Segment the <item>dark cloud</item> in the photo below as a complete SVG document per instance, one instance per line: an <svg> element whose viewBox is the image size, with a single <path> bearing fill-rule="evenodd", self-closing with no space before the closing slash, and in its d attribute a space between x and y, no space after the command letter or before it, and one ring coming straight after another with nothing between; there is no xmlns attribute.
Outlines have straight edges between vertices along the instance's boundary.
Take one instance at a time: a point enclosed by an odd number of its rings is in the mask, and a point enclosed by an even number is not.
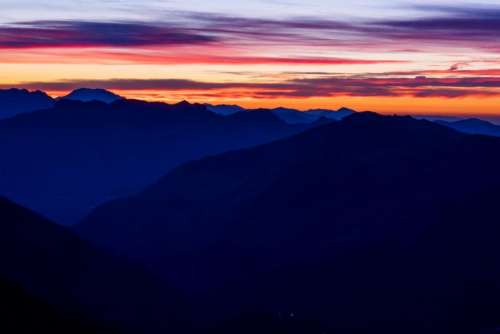
<svg viewBox="0 0 500 334"><path fill-rule="evenodd" d="M326 45L334 47L370 48L399 47L403 50L409 48L414 51L420 49L424 46L421 42L429 42L431 47L456 46L494 48L500 41L500 6L480 7L482 8L456 7L421 6L417 8L426 13L425 18L404 18L393 20L349 21L308 18L294 18L277 20L228 17L224 15L204 14L191 15L190 19L194 20L204 30L238 40L257 39L262 43L269 41L276 43L288 43L300 45Z"/></svg>
<svg viewBox="0 0 500 334"><path fill-rule="evenodd" d="M87 87L104 88L118 90L139 90L210 92L230 90L235 94L264 98L291 97L301 98L314 97L357 96L381 96L386 97L395 96L435 97L455 98L469 96L487 96L500 95L500 78L496 77L442 78L430 78L423 76L413 78L347 77L326 77L288 80L280 83L216 82L203 82L191 80L165 79L138 80L134 79L86 80L51 82L47 83L39 82L23 83L23 87L31 89L39 89L53 91L67 91L79 87Z"/></svg>
<svg viewBox="0 0 500 334"><path fill-rule="evenodd" d="M203 44L217 41L216 37L206 35L197 31L161 24L129 22L99 22L77 21L32 21L0 26L0 48L7 48L65 47L103 47L107 46L120 47L127 47L157 45Z"/></svg>
<svg viewBox="0 0 500 334"><path fill-rule="evenodd" d="M484 90L479 91L475 90L451 89L425 89L421 90L417 90L414 95L416 97L427 98L431 97L450 98L456 98L468 96L496 96L500 94L499 92Z"/></svg>

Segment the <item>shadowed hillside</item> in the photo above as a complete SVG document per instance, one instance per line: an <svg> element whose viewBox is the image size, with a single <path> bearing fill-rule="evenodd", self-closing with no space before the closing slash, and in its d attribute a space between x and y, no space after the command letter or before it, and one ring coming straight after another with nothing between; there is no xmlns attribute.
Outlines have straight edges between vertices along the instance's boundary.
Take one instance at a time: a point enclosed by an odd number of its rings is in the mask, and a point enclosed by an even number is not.
<svg viewBox="0 0 500 334"><path fill-rule="evenodd" d="M26 308L26 321L31 316L36 317L36 311L30 307L40 308L40 312L47 312L47 323L40 328L46 330L53 328L61 330L72 324L72 319L88 319L96 323L105 323L124 330L134 332L140 329L150 333L162 333L166 330L178 329L187 309L178 294L167 288L165 283L148 274L142 267L130 264L123 259L115 257L79 239L73 232L52 223L21 207L0 197L0 277L15 284L36 300L27 300L27 305L21 304L18 308ZM2 307L6 308L5 312L11 312L20 319L21 315L15 314L16 305L9 305L2 293ZM58 318L69 323L53 327Z"/></svg>
<svg viewBox="0 0 500 334"><path fill-rule="evenodd" d="M0 303L0 330L4 333L31 333L41 331L56 334L61 334L72 333L79 334L118 333L117 331L106 327L101 324L93 323L89 319L78 318L78 316L67 311L57 310L53 307L39 298L29 294L16 284L12 283L7 280L0 279L0 293L2 297Z"/></svg>
<svg viewBox="0 0 500 334"><path fill-rule="evenodd" d="M496 328L500 322L500 268L497 262L500 247L496 241L499 229L495 221L500 183L500 139L466 135L427 121L420 121L407 117L384 117L369 113L352 115L340 122L313 129L292 138L251 149L224 154L183 165L138 195L108 203L95 211L77 228L82 235L116 251L140 260L153 270L170 279L198 304L198 320L226 319L247 312L267 312L271 314L293 314L305 319L317 320L322 330L338 333L469 333Z"/></svg>

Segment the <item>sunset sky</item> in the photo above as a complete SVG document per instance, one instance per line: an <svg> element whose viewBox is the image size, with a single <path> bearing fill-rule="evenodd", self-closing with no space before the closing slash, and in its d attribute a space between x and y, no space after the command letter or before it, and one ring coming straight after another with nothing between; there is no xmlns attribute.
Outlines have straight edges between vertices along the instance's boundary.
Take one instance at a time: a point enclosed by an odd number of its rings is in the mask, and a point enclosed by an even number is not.
<svg viewBox="0 0 500 334"><path fill-rule="evenodd" d="M245 1L213 0L83 0L77 1L55 0L0 0L0 88L19 87L44 90L56 97L78 87L107 88L126 97L174 102L185 99L194 102L227 103L251 107L337 108L343 106L364 110L421 114L500 115L500 1L404 0L375 1L371 0L249 0Z"/></svg>

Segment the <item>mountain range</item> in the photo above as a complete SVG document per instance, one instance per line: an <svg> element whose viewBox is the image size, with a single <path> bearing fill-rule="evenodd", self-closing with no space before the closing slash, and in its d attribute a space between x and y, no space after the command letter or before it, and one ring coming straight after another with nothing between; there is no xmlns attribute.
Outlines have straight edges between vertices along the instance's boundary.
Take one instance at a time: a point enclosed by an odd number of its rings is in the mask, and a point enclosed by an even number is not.
<svg viewBox="0 0 500 334"><path fill-rule="evenodd" d="M128 100L119 100L112 103L73 101L64 99L56 102L53 108L22 114L16 117L0 121L0 151L7 157L0 166L0 194L10 198L64 225L74 223L99 204L107 200L136 192L158 179L169 170L185 162L231 150L258 145L295 134L316 124L288 125L269 111L237 114L225 117L209 112L205 106L183 102L174 105Z"/></svg>
<svg viewBox="0 0 500 334"><path fill-rule="evenodd" d="M267 109L245 109L236 105L213 105L207 104L206 106L208 110L220 115L227 116L233 115L237 113L250 112L262 112L263 110L270 111L288 124L310 124L318 121L322 118L333 120L339 120L356 112L355 110L343 107L338 110L316 109L312 109L304 111L300 111L296 109L284 108L283 107L266 110Z"/></svg>
<svg viewBox="0 0 500 334"><path fill-rule="evenodd" d="M63 97L54 100L44 93L13 89L0 91L0 106L6 106L2 115L18 115L0 121L0 148L8 158L0 167L0 193L64 225L74 224L96 206L108 200L132 194L151 184L171 169L183 163L207 156L266 143L298 133L306 129L330 122L340 120L356 112L352 109L342 108L336 111L319 109L301 112L297 110L284 108L247 110L237 106L191 104L183 102L174 105L128 100L106 90L81 88ZM467 133L500 135L499 126L475 118L455 121L436 121L440 124ZM11 105L24 106L15 108Z"/></svg>
<svg viewBox="0 0 500 334"><path fill-rule="evenodd" d="M238 106L180 103L170 104L128 100L106 90L80 89L56 100L41 92L14 89L0 91L0 148L3 158L0 168L0 332L15 332L161 334L305 334L496 333L500 325L500 275L497 212L500 184L500 131L497 125L478 119L417 119L406 116L386 116L344 108L337 110L245 109Z"/></svg>

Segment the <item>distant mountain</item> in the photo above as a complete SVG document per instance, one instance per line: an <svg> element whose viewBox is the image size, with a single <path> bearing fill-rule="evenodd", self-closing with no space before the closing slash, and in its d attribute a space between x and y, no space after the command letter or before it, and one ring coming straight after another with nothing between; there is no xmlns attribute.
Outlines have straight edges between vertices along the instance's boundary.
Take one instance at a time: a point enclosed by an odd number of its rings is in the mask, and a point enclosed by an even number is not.
<svg viewBox="0 0 500 334"><path fill-rule="evenodd" d="M74 233L47 220L3 198L0 198L0 277L8 282L13 282L32 297L27 297L34 302L38 301L40 310L61 318L78 319L88 318L96 322L103 322L132 331L157 333L176 328L176 322L181 320L180 314L184 311L178 295L164 287L163 283L147 273L140 267L130 264L124 260L110 255L79 239ZM15 305L4 304L8 295L2 294L1 305L6 308L0 317L16 310ZM28 322L31 311L26 309L24 314L12 314ZM36 324L38 333L51 329L37 326L43 323ZM2 321L0 328L6 322ZM77 332L77 328L70 332Z"/></svg>
<svg viewBox="0 0 500 334"><path fill-rule="evenodd" d="M437 123L441 124L462 132L472 134L477 134L493 136L500 137L500 126L480 119L475 118L466 119L455 121L437 121Z"/></svg>
<svg viewBox="0 0 500 334"><path fill-rule="evenodd" d="M338 110L318 109L313 109L305 111L301 111L293 109L283 108L277 108L272 110L276 115L285 121L290 124L308 124L316 122L322 118L333 120L340 120L356 112L351 109L346 108L342 108Z"/></svg>
<svg viewBox="0 0 500 334"><path fill-rule="evenodd" d="M288 126L269 111L236 114L232 116L223 117L208 111L205 106L185 102L174 105L127 100L121 100L108 104L97 102L86 102L59 100L53 109L23 115L0 122L0 151L5 158L0 165L0 194L36 211L59 223L68 224L76 222L98 205L111 199L135 193L160 178L167 171L185 162L228 151L266 143L295 134L315 124Z"/></svg>
<svg viewBox="0 0 500 334"><path fill-rule="evenodd" d="M318 120L321 116L312 115L305 112L302 112L298 110L286 108L276 108L271 111L280 118L289 124L309 124L314 122Z"/></svg>
<svg viewBox="0 0 500 334"><path fill-rule="evenodd" d="M54 105L54 100L44 92L38 91L31 92L24 89L16 89L12 89L0 90L0 119L9 118L21 113L32 112L32 111L50 108Z"/></svg>
<svg viewBox="0 0 500 334"><path fill-rule="evenodd" d="M111 92L107 90L101 89L80 88L73 91L69 94L60 98L60 99L65 100L71 100L75 101L88 102L97 101L105 103L110 103L118 101L124 98Z"/></svg>
<svg viewBox="0 0 500 334"><path fill-rule="evenodd" d="M235 114L235 113L244 112L247 110L237 105L213 105L207 104L206 106L208 110L215 113L223 116L227 116Z"/></svg>
<svg viewBox="0 0 500 334"><path fill-rule="evenodd" d="M196 302L198 319L226 319L247 313L262 312L271 314L278 319L297 317L316 321L321 329L313 333L467 333L492 332L500 325L500 249L497 219L500 183L500 138L467 135L425 120L420 121L409 117L385 117L370 113L357 113L338 122L315 128L293 137L251 149L237 151L192 162L179 167L140 194L111 202L95 210L77 229L84 236L104 246L129 255L170 280ZM229 332L240 332L246 325L242 322L239 329L232 327Z"/></svg>
<svg viewBox="0 0 500 334"><path fill-rule="evenodd" d="M311 124L318 121L322 118L330 120L340 120L356 112L357 111L347 108L342 108L338 110L320 109L313 109L305 111L301 111L296 109L285 108L281 107L273 109L245 109L236 105L206 105L208 110L220 115L224 115L225 116L243 112L255 112L270 111L288 124Z"/></svg>
<svg viewBox="0 0 500 334"><path fill-rule="evenodd" d="M337 120L341 120L346 117L356 113L356 111L348 108L343 107L337 110L319 109L313 109L306 111L307 113L318 116L319 117L323 117L329 119Z"/></svg>

